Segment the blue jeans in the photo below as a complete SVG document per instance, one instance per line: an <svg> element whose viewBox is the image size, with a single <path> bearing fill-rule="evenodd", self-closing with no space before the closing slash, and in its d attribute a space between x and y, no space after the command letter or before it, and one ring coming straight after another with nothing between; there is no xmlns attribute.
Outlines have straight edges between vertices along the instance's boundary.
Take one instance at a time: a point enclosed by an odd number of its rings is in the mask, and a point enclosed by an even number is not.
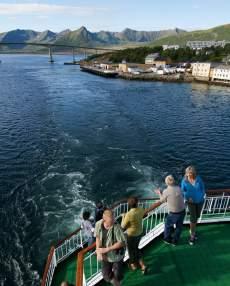
<svg viewBox="0 0 230 286"><path fill-rule="evenodd" d="M164 237L165 240L170 241L172 240L173 242L177 243L180 237L183 225L183 221L185 216L185 210L183 211L178 213L174 213L170 212L167 217L165 222ZM171 233L173 228L174 232L174 234ZM176 228L174 229L174 225L176 225Z"/></svg>

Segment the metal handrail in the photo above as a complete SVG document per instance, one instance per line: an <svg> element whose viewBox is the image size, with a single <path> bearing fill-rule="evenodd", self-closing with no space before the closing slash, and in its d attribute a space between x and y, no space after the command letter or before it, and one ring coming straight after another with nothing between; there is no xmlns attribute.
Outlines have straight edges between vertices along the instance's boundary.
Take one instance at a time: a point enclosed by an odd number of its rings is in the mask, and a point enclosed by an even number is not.
<svg viewBox="0 0 230 286"><path fill-rule="evenodd" d="M52 251L53 260L55 261L55 267L53 267L52 261L50 258L50 254L48 256L46 265L41 284L43 286L51 286L54 271L57 265L68 257L75 252L83 248L84 245L87 241L84 236L80 227L63 239L59 241L58 241L56 245L51 247L50 252ZM124 213L125 212L129 209L128 208L127 200L124 199L119 203L113 206L114 212L119 214L122 209ZM150 205L153 200L153 199L148 198L146 199L140 200L140 204L149 205ZM50 280L50 273L52 277ZM115 216L118 217L118 215Z"/></svg>
<svg viewBox="0 0 230 286"><path fill-rule="evenodd" d="M89 248L79 252L78 257L78 265L76 277L76 286L92 286L98 283L102 278L100 263L96 262L96 268L94 263L95 272L91 266L93 265L93 260L95 260L96 255L95 251L91 252L95 248L95 244ZM202 209L201 216L199 222L202 223L207 223L221 221L230 221L230 195L224 195L219 196L214 196L206 197L205 202ZM143 236L139 244L139 248L143 248L147 244L162 233L164 229L164 223L165 217L168 211L166 204L163 204L153 211L149 212L148 216L144 218L142 222L143 226ZM84 270L87 263L87 269L90 273L90 277L85 277L85 272ZM188 216L188 208L186 211L185 223L189 223ZM128 255L127 251L124 260L128 260ZM88 266L92 268L89 271Z"/></svg>
<svg viewBox="0 0 230 286"><path fill-rule="evenodd" d="M51 246L43 276L41 284L43 286L49 286L51 285L54 272L55 269L58 264L76 251L80 250L86 242L80 228L77 228L74 232L70 234L66 237L58 242L55 246ZM120 214L128 211L127 199L123 199L112 207L115 217L118 218ZM150 198L149 198L139 200L139 205L147 209L156 199ZM230 194L230 189L224 189L222 190L208 190L206 194L213 196L216 194ZM52 250L54 258L50 260L50 254ZM53 262L51 261L55 261L55 265ZM52 277L49 277L50 273Z"/></svg>
<svg viewBox="0 0 230 286"><path fill-rule="evenodd" d="M55 248L52 246L51 248L48 256L42 281L41 286L51 285L54 272L56 265L55 252Z"/></svg>

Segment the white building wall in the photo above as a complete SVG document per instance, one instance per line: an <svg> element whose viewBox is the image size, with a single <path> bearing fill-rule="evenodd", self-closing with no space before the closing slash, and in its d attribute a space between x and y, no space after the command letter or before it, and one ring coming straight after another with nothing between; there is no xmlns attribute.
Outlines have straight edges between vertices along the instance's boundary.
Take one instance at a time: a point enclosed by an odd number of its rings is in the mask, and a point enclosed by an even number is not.
<svg viewBox="0 0 230 286"><path fill-rule="evenodd" d="M145 60L145 64L153 64L156 58L159 57L159 53L153 53L155 54L150 54L146 56Z"/></svg>
<svg viewBox="0 0 230 286"><path fill-rule="evenodd" d="M212 80L213 80L230 81L230 67L218 67L213 69L213 73Z"/></svg>
<svg viewBox="0 0 230 286"><path fill-rule="evenodd" d="M211 63L193 63L192 66L192 75L195 77L204 77L208 78L210 74Z"/></svg>
<svg viewBox="0 0 230 286"><path fill-rule="evenodd" d="M215 47L219 46L224 47L227 42L224 40L222 41L188 41L186 45L188 47L192 49L199 49L197 50L202 49L208 47Z"/></svg>
<svg viewBox="0 0 230 286"><path fill-rule="evenodd" d="M178 45L163 45L162 48L163 46L163 50L172 49L176 50L180 48L180 46Z"/></svg>

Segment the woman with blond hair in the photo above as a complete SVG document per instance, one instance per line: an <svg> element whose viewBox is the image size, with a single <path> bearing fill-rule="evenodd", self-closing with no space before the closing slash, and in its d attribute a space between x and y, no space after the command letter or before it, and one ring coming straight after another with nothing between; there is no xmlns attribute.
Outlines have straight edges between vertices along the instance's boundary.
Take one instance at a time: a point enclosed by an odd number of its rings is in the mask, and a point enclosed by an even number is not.
<svg viewBox="0 0 230 286"><path fill-rule="evenodd" d="M204 184L200 176L198 176L196 170L194 166L188 166L185 171L185 174L183 179L182 180L181 184L181 188L183 192L186 203L187 203L190 215L190 233L189 244L192 245L194 244L196 239L197 239L196 232L196 228L197 222L200 216L204 202L205 194L205 189Z"/></svg>

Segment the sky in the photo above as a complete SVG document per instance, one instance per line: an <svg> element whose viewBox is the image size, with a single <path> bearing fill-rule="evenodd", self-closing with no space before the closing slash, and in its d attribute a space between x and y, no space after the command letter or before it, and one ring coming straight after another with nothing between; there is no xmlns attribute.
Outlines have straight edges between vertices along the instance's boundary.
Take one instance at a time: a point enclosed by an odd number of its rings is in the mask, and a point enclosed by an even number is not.
<svg viewBox="0 0 230 286"><path fill-rule="evenodd" d="M16 1L6 0L0 1L0 32L4 32L16 29L30 29L38 31L51 30L55 32L59 32L66 29L76 30L82 26L93 32L104 30L107 31L121 31L128 27L137 30L152 31L175 28L175 27L190 31L194 30L211 28L220 25L230 23L230 0L166 0L162 1L156 0L64 0L43 0L39 1L29 0L20 0Z"/></svg>

